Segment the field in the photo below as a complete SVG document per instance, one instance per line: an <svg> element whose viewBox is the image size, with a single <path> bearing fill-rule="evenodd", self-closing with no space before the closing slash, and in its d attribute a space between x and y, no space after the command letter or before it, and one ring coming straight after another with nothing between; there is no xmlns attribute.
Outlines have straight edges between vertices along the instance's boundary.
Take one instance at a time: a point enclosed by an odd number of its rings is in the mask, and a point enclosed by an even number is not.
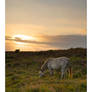
<svg viewBox="0 0 92 92"><path fill-rule="evenodd" d="M47 51L33 52L22 52L18 51L12 52L6 52L6 92L86 92L86 85L87 87L86 80L86 74L87 76L86 67L87 69L86 65L87 61L86 56L86 49L78 48L74 48L76 49L60 50L51 50ZM41 66L47 58L52 57L62 57L60 56L65 56L70 58L71 60L71 69L72 67L71 75L67 72L65 75L63 80L60 79L60 71L55 71L53 76L50 75L47 69L45 76L44 76L40 78L39 75L40 68Z"/></svg>

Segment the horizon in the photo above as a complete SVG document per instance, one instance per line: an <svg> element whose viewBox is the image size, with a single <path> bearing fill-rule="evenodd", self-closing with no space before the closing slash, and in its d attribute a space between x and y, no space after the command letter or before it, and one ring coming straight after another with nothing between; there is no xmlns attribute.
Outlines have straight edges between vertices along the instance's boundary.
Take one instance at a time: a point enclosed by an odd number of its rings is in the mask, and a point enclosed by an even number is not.
<svg viewBox="0 0 92 92"><path fill-rule="evenodd" d="M76 48L72 48L60 49L54 49L44 50L32 51L21 51L20 49L16 49L13 51L4 51L7 52L16 52L18 50L20 52L42 52L55 51L60 51L65 50L78 49L85 49L86 50L88 48L77 47Z"/></svg>

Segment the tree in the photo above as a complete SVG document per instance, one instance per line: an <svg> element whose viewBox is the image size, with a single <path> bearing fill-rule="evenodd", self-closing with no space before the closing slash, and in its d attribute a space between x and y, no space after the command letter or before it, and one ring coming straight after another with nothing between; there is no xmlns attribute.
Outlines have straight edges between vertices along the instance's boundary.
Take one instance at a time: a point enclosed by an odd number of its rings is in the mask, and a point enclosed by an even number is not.
<svg viewBox="0 0 92 92"><path fill-rule="evenodd" d="M20 51L20 49L16 49L15 52L15 53L19 53Z"/></svg>

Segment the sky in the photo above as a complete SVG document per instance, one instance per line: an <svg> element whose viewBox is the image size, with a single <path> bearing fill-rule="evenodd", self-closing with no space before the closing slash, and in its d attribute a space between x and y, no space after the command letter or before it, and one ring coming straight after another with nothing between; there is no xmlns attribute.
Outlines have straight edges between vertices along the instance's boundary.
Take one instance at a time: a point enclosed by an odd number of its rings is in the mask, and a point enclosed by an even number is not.
<svg viewBox="0 0 92 92"><path fill-rule="evenodd" d="M6 0L6 32L5 30L6 38L6 51L13 51L17 49L19 49L23 51L36 51L54 49L65 49L70 48L81 47L86 48L86 0Z"/></svg>

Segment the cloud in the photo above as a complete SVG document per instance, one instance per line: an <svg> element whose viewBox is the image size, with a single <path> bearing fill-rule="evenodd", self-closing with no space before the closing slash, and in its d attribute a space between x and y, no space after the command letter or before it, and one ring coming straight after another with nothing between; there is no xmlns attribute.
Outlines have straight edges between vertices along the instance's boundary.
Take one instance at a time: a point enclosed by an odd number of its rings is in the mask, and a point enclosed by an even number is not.
<svg viewBox="0 0 92 92"><path fill-rule="evenodd" d="M42 35L44 36L40 36L44 39L43 41L39 41L25 40L20 39L19 37L13 38L9 36L6 36L6 40L14 41L19 42L27 43L31 44L29 43L38 44L36 45L42 44L57 48L67 48L80 47L86 48L86 35L60 35L54 36Z"/></svg>

